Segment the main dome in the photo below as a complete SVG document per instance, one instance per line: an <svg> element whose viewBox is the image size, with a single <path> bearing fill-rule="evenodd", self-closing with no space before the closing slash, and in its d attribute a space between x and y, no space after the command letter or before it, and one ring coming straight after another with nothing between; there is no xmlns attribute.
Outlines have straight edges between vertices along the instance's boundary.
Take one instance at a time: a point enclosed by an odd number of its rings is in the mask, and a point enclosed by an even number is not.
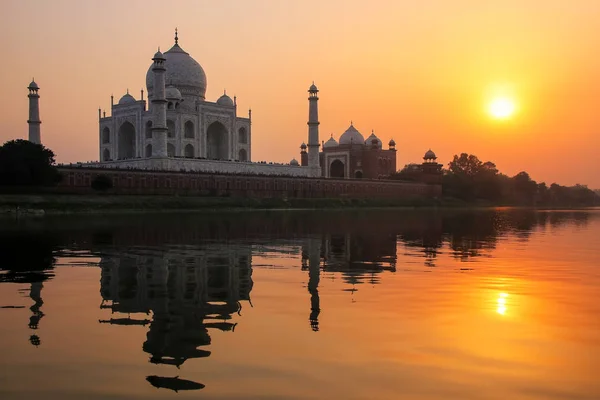
<svg viewBox="0 0 600 400"><path fill-rule="evenodd" d="M351 144L358 145L364 145L365 140L362 134L351 124L349 128L340 136L339 145L347 145Z"/></svg>
<svg viewBox="0 0 600 400"><path fill-rule="evenodd" d="M171 49L164 53L166 73L165 74L165 81L166 85L173 85L184 95L188 95L197 96L203 99L205 98L207 83L206 75L203 69L198 62L194 59L176 43ZM147 72L146 78L146 82L149 98L153 93L153 89L154 79L151 65Z"/></svg>

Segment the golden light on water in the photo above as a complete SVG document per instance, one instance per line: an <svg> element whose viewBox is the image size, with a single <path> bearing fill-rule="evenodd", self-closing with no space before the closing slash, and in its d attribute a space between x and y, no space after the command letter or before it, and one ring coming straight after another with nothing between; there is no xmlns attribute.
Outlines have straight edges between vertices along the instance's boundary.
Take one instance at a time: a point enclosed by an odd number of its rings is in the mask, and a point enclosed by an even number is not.
<svg viewBox="0 0 600 400"><path fill-rule="evenodd" d="M507 310L507 306L506 306L508 295L507 293L500 293L497 300L497 306L496 310L498 314L505 315Z"/></svg>

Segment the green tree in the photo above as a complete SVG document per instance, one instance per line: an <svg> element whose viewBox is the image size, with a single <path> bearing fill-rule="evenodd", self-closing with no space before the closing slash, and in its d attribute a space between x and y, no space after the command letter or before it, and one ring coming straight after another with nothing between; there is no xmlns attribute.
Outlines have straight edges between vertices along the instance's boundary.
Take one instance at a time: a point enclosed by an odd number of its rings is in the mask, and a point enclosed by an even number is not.
<svg viewBox="0 0 600 400"><path fill-rule="evenodd" d="M6 142L4 145L0 146L0 186L50 186L54 185L60 181L60 175L55 166L55 154L49 149L40 144L36 144L26 140L19 139Z"/></svg>

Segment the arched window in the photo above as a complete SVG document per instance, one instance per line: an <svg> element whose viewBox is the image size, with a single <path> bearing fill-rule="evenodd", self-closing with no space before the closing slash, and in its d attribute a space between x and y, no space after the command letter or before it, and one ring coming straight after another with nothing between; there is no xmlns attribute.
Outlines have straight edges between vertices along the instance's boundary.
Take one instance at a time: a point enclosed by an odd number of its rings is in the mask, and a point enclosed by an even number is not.
<svg viewBox="0 0 600 400"><path fill-rule="evenodd" d="M136 139L136 134L135 127L129 122L124 122L120 127L118 133L118 159L127 159L134 158L136 153L136 147L135 149Z"/></svg>
<svg viewBox="0 0 600 400"><path fill-rule="evenodd" d="M168 143L167 146L167 156L170 157L175 157L175 147L172 143Z"/></svg>
<svg viewBox="0 0 600 400"><path fill-rule="evenodd" d="M145 135L146 139L152 139L152 121L147 121L145 128Z"/></svg>
<svg viewBox="0 0 600 400"><path fill-rule="evenodd" d="M330 165L330 177L335 178L344 178L345 173L345 168L344 163L340 160L334 160Z"/></svg>
<svg viewBox="0 0 600 400"><path fill-rule="evenodd" d="M229 158L228 134L227 130L224 125L219 122L214 122L207 128L207 157L210 159L218 159L225 160Z"/></svg>
<svg viewBox="0 0 600 400"><path fill-rule="evenodd" d="M363 178L363 174L362 171L358 170L359 171L355 171L355 178L357 179L361 179Z"/></svg>
<svg viewBox="0 0 600 400"><path fill-rule="evenodd" d="M189 144L187 144L184 149L184 156L187 158L194 158L194 149L193 145Z"/></svg>
<svg viewBox="0 0 600 400"><path fill-rule="evenodd" d="M248 161L247 152L245 149L240 149L239 152L239 161Z"/></svg>
<svg viewBox="0 0 600 400"><path fill-rule="evenodd" d="M110 131L108 127L105 127L102 132L102 144L106 144L110 143Z"/></svg>
<svg viewBox="0 0 600 400"><path fill-rule="evenodd" d="M148 144L145 148L145 156L148 158L152 157L152 144Z"/></svg>
<svg viewBox="0 0 600 400"><path fill-rule="evenodd" d="M173 104L172 102L168 102L168 106L167 107L169 110L173 108Z"/></svg>
<svg viewBox="0 0 600 400"><path fill-rule="evenodd" d="M170 138L174 138L176 137L175 128L175 123L171 120L167 120L167 137Z"/></svg>
<svg viewBox="0 0 600 400"><path fill-rule="evenodd" d="M241 127L238 131L238 137L239 143L246 144L248 143L248 138L246 129L243 127Z"/></svg>
<svg viewBox="0 0 600 400"><path fill-rule="evenodd" d="M184 137L187 138L193 138L195 137L194 126L193 122L189 121L187 121L184 126Z"/></svg>
<svg viewBox="0 0 600 400"><path fill-rule="evenodd" d="M103 161L110 161L110 153L109 149L105 148L103 151L103 157L102 155Z"/></svg>

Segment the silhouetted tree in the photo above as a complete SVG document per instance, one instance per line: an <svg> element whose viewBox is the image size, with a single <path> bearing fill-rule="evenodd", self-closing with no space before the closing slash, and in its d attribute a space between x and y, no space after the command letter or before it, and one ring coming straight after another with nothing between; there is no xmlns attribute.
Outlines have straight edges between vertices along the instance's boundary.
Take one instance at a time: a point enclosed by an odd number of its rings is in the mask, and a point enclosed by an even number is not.
<svg viewBox="0 0 600 400"><path fill-rule="evenodd" d="M9 186L50 186L54 185L60 181L60 175L55 166L55 157L53 152L42 145L19 139L7 142L0 147L0 185Z"/></svg>

